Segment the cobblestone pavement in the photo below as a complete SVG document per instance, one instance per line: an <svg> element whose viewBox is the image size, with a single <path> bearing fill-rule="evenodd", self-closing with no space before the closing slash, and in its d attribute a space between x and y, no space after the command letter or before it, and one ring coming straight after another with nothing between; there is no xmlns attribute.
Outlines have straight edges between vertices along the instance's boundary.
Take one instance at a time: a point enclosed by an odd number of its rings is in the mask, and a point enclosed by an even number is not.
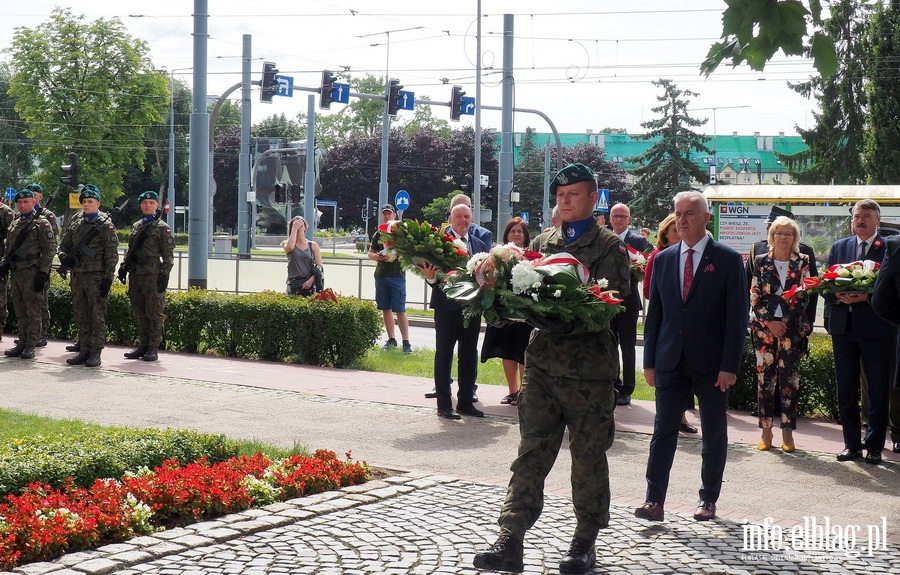
<svg viewBox="0 0 900 575"><path fill-rule="evenodd" d="M477 572L471 566L474 553L494 541L496 508L503 494L502 488L442 476L408 473L367 484L273 505L91 551L70 554L55 562L35 564L16 572L33 574L198 575L273 575L277 574L344 575L464 574ZM668 513L665 523L654 524L634 518L629 507L612 506L612 528L602 531L597 543L598 564L592 573L741 575L758 574L867 574L900 573L900 556L896 547L888 544L868 554L860 537L855 546L828 553L771 545L768 550L744 551L746 524L722 519L701 523L682 513ZM558 560L567 547L574 526L568 498L548 495L542 517L526 537L525 570L527 574L555 573Z"/></svg>

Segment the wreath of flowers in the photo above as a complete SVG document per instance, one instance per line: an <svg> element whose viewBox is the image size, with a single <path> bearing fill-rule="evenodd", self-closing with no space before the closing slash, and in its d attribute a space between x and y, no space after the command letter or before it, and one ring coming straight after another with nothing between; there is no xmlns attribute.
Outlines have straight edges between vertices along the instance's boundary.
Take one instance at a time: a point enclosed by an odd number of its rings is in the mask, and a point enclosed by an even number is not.
<svg viewBox="0 0 900 575"><path fill-rule="evenodd" d="M468 320L483 315L488 323L496 323L500 320L523 320L534 316L563 321L579 320L588 323L589 329L598 330L606 327L613 316L624 310L621 299L616 297L617 292L606 290L607 280L589 281L589 269L570 254L557 254L545 257L541 254L522 249L512 244L494 247L489 253L479 253L470 258L465 267L449 272L443 279L442 288L450 299L462 301L465 305L464 314Z"/></svg>
<svg viewBox="0 0 900 575"><path fill-rule="evenodd" d="M382 244L388 249L395 251L403 266L413 269L417 274L422 275L416 265L427 261L436 266L444 273L464 265L469 255L464 242L446 233L426 222L420 222L413 220L393 220L379 226Z"/></svg>
<svg viewBox="0 0 900 575"><path fill-rule="evenodd" d="M862 293L871 294L874 288L874 284L880 269L880 264L872 260L864 260L843 264L836 264L829 267L827 271L823 273L821 278L807 278L783 294L783 298L790 302L803 295L815 293Z"/></svg>
<svg viewBox="0 0 900 575"><path fill-rule="evenodd" d="M644 281L646 270L647 260L648 262L647 254L636 249L630 246L626 246L628 250L629 260L629 266L631 274L638 282Z"/></svg>

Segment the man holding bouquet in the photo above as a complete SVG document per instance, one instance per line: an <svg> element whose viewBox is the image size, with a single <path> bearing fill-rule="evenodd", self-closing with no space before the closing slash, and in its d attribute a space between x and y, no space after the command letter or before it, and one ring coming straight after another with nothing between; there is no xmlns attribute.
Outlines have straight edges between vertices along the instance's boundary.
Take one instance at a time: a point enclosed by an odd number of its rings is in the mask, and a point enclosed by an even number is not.
<svg viewBox="0 0 900 575"><path fill-rule="evenodd" d="M560 560L560 573L584 573L592 569L596 561L594 545L598 531L608 525L610 500L609 475L606 452L612 444L614 433L614 382L618 374L618 355L615 339L607 324L592 331L584 321L552 320L532 314L525 320L537 328L526 351L526 367L518 404L520 439L517 457L511 467L512 475L499 517L500 535L490 548L475 555L474 566L481 570L523 572L523 542L526 531L537 521L542 509L544 480L552 468L567 428L572 462L571 478L573 501L577 522L570 548ZM629 261L625 245L615 233L598 225L591 214L599 196L593 170L583 164L570 164L556 174L550 185L550 192L556 194L562 227L544 232L532 241L531 250L548 254L568 253L588 268L591 280L608 280L608 289L618 291L620 298L630 294Z"/></svg>
<svg viewBox="0 0 900 575"><path fill-rule="evenodd" d="M875 314L869 304L869 294L864 292L843 291L825 294L827 332L832 336L838 401L845 448L837 456L837 461L849 461L862 457L863 446L868 450L865 459L870 464L881 464L888 417L888 399L891 356L894 344L894 331L889 323ZM877 231L880 220L880 205L872 199L865 199L856 203L852 211L851 236L834 242L826 259L826 268L839 264L868 260L881 263L885 253L885 240ZM859 400L861 365L865 372L868 384L868 427L864 440L860 442L861 424Z"/></svg>

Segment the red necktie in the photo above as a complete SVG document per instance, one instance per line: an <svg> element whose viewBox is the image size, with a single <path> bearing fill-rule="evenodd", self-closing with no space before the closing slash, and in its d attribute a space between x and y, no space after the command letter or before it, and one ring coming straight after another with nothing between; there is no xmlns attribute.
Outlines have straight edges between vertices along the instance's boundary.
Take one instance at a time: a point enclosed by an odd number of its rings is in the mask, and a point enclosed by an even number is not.
<svg viewBox="0 0 900 575"><path fill-rule="evenodd" d="M683 290L683 301L686 302L691 286L693 278L693 256L694 250L689 248L686 253L685 263L684 267L683 284L682 288Z"/></svg>

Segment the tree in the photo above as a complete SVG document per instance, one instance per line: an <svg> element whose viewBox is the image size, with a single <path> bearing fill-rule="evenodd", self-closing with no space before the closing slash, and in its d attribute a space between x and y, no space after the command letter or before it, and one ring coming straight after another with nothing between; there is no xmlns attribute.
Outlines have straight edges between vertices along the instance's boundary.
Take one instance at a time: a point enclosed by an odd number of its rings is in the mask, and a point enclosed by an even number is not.
<svg viewBox="0 0 900 575"><path fill-rule="evenodd" d="M306 125L301 126L297 121L289 120L283 113L279 115L273 115L266 118L260 123L253 126L251 132L252 137L266 137L283 138L291 141L306 140Z"/></svg>
<svg viewBox="0 0 900 575"><path fill-rule="evenodd" d="M402 125L401 130L408 134L413 134L419 131L426 129L430 130L435 133L440 137L445 138L449 137L452 131L450 124L447 120L434 117L433 106L426 104L415 105L414 117L406 123ZM428 100L428 96L424 96L419 99Z"/></svg>
<svg viewBox="0 0 900 575"><path fill-rule="evenodd" d="M0 164L0 180L19 190L30 181L34 166L32 147L24 133L24 124L15 110L15 99L8 94L11 77L11 73L8 64L0 63L0 156L3 160Z"/></svg>
<svg viewBox="0 0 900 575"><path fill-rule="evenodd" d="M788 56L810 55L813 59L815 67L823 78L827 78L837 69L838 57L836 53L834 36L824 25L822 14L822 0L807 0L808 8L799 0L725 0L728 7L723 13L722 41L714 44L710 49L705 60L701 65L701 73L708 75L715 71L722 61L729 58L735 67L745 62L754 70L761 71L779 49ZM810 26L813 30L810 36Z"/></svg>
<svg viewBox="0 0 900 575"><path fill-rule="evenodd" d="M240 129L242 118L241 106L236 102L229 100L225 100L219 109L215 121L214 132L214 138L225 132L235 128ZM210 104L207 109L211 113L215 104Z"/></svg>
<svg viewBox="0 0 900 575"><path fill-rule="evenodd" d="M811 130L795 127L809 149L792 155L779 157L784 161L791 174L800 184L858 184L865 181L865 169L862 161L866 129L865 106L866 97L864 73L866 54L862 40L865 36L868 9L854 0L840 0L832 7L831 15L825 23L825 28L837 41L840 65L830 77L814 76L809 81L788 85L806 98L815 97L821 110L813 113L817 123Z"/></svg>
<svg viewBox="0 0 900 575"><path fill-rule="evenodd" d="M129 35L119 18L101 19L86 24L84 16L75 16L68 9L56 8L48 21L33 29L22 27L16 29L11 49L14 72L8 93L16 100L16 110L25 123L25 135L31 139L42 170L36 179L50 191L59 187L59 167L71 150L79 154L79 180L96 184L101 189L104 204L111 205L120 194L127 166L136 165L142 169L146 154L145 139L149 127L164 120L169 104L169 79L156 71L148 56L149 50L146 43Z"/></svg>
<svg viewBox="0 0 900 575"><path fill-rule="evenodd" d="M316 114L315 119L316 140L319 145L327 148L352 136L357 135L371 136L381 131L384 109L384 99L357 99L342 107L334 113L326 115ZM369 74L361 78L354 77L346 73L338 73L337 78L348 83L355 92L363 94L385 94L385 83L383 78L373 76ZM298 113L296 121L305 126L307 119L306 113Z"/></svg>
<svg viewBox="0 0 900 575"><path fill-rule="evenodd" d="M896 72L900 67L900 41L895 32L900 29L900 2L893 0L887 6L878 4L869 24L868 39L863 50L867 55L866 66L868 117L868 128L864 135L864 159L868 184L900 184L900 124L897 113L900 108L900 78Z"/></svg>
<svg viewBox="0 0 900 575"><path fill-rule="evenodd" d="M635 137L642 140L658 139L642 154L626 159L640 165L632 171L637 180L634 186L635 198L630 205L634 219L640 223L655 225L672 211L672 201L676 192L689 189L692 181L708 182L708 174L690 159L690 151L695 150L712 153L705 143L709 138L689 130L703 125L708 121L691 118L687 111L689 100L685 99L698 94L690 91L678 89L671 80L661 79L651 83L664 89L663 95L656 97L663 104L651 110L661 116L641 124L650 131Z"/></svg>

